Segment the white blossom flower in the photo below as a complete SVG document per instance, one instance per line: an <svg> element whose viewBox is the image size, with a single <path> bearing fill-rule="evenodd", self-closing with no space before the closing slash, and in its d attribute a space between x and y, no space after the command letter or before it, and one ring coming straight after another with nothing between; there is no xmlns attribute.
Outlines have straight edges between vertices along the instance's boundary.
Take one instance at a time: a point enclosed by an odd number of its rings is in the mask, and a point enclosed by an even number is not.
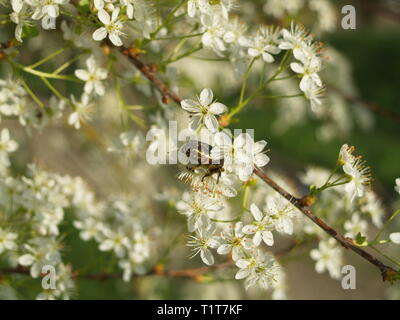
<svg viewBox="0 0 400 320"><path fill-rule="evenodd" d="M7 250L15 250L17 249L17 245L15 241L16 240L18 236L16 233L12 232L10 232L2 228L0 228L0 254L6 251Z"/></svg>
<svg viewBox="0 0 400 320"><path fill-rule="evenodd" d="M58 225L63 221L64 217L64 212L61 207L57 207L51 210L42 210L35 215L32 222L34 227L40 235L44 236L49 235L53 235L57 236L59 233Z"/></svg>
<svg viewBox="0 0 400 320"><path fill-rule="evenodd" d="M385 211L382 205L382 202L372 190L367 190L367 191L363 199L361 199L361 211L370 215L371 218L373 223L377 228L381 228L383 224L382 221L383 216L384 218Z"/></svg>
<svg viewBox="0 0 400 320"><path fill-rule="evenodd" d="M299 63L295 62L290 64L291 69L296 73L301 74L302 78L300 82L300 89L304 92L309 92L312 87L314 86L318 87L322 87L322 82L318 74L321 69L321 62L318 57L314 57L305 63Z"/></svg>
<svg viewBox="0 0 400 320"><path fill-rule="evenodd" d="M247 181L252 175L255 167L263 167L269 163L270 159L263 150L267 144L267 142L263 140L256 142L246 132L246 138L244 139L245 143L242 149L240 149L235 156L235 170L238 176L241 181Z"/></svg>
<svg viewBox="0 0 400 320"><path fill-rule="evenodd" d="M8 154L13 152L17 150L18 146L17 142L11 139L9 131L7 128L3 128L0 134L0 164L6 167L10 166L10 162Z"/></svg>
<svg viewBox="0 0 400 320"><path fill-rule="evenodd" d="M329 171L323 168L311 166L307 168L306 172L301 174L300 177L301 182L306 185L314 185L318 188L322 187L325 183L329 177L330 173Z"/></svg>
<svg viewBox="0 0 400 320"><path fill-rule="evenodd" d="M253 286L257 285L263 289L269 289L274 281L275 281L279 271L279 268L276 263L272 255L268 254L263 254L259 251L256 251L255 254L250 257L245 259L241 259L236 262L236 266L241 269L236 273L235 277L237 280L246 278L245 285L247 289Z"/></svg>
<svg viewBox="0 0 400 320"><path fill-rule="evenodd" d="M345 190L351 195L351 201L353 201L355 197L361 197L366 193L366 188L370 183L371 178L370 175L370 171L369 167L365 165L363 161L358 158L353 164L347 163L343 166L343 171L349 176L350 180L345 186Z"/></svg>
<svg viewBox="0 0 400 320"><path fill-rule="evenodd" d="M250 210L255 220L252 224L244 226L243 231L246 234L254 234L253 243L256 247L260 245L261 241L264 241L265 244L269 246L273 246L274 242L273 235L271 231L274 230L274 222L270 215L262 213L255 203L250 206Z"/></svg>
<svg viewBox="0 0 400 320"><path fill-rule="evenodd" d="M91 94L93 91L100 96L104 95L105 91L104 84L103 86L102 80L105 80L107 77L107 70L98 66L96 59L92 54L86 62L88 69L81 69L75 70L75 76L86 82L85 83L84 90L86 94Z"/></svg>
<svg viewBox="0 0 400 320"><path fill-rule="evenodd" d="M260 28L256 36L252 39L241 39L241 45L249 47L248 51L249 57L256 58L262 56L263 60L268 63L271 63L275 61L273 55L279 54L282 50L278 47L280 30L276 28L271 26L272 27L260 27Z"/></svg>
<svg viewBox="0 0 400 320"><path fill-rule="evenodd" d="M396 244L400 244L400 232L394 232L396 233L391 233L389 236L390 240L394 243Z"/></svg>
<svg viewBox="0 0 400 320"><path fill-rule="evenodd" d="M75 129L80 129L81 125L81 121L86 121L90 120L93 108L93 104L90 102L90 98L87 94L83 94L81 97L81 101L76 101L75 97L71 95L72 104L73 104L75 108L74 112L70 114L68 120L68 124L69 124L75 127Z"/></svg>
<svg viewBox="0 0 400 320"><path fill-rule="evenodd" d="M99 250L104 251L109 251L113 250L117 256L117 257L121 258L125 256L126 250L130 248L131 244L129 238L120 230L116 231L109 229L104 229L103 233L105 237L103 241L101 242L99 246Z"/></svg>
<svg viewBox="0 0 400 320"><path fill-rule="evenodd" d="M122 46L122 42L120 38L123 34L122 30L123 24L118 18L120 10L121 9L117 7L112 11L111 18L108 12L102 9L98 10L98 17L100 21L105 25L97 29L93 34L93 39L97 41L101 41L108 36L111 42L116 46Z"/></svg>
<svg viewBox="0 0 400 320"><path fill-rule="evenodd" d="M30 266L30 273L33 278L37 278L42 271L42 267L46 265L57 265L61 260L60 254L57 250L58 245L53 238L34 238L29 244L25 244L25 248L29 253L21 255L18 259L18 263L23 266Z"/></svg>
<svg viewBox="0 0 400 320"><path fill-rule="evenodd" d="M146 2L146 0L120 0L120 3L122 7L126 7L126 13L129 19L133 19L134 18L138 21L142 22L147 23L146 20L149 16L151 14L151 10Z"/></svg>
<svg viewBox="0 0 400 320"><path fill-rule="evenodd" d="M136 155L143 145L143 138L140 134L133 132L125 132L120 135L120 139L123 145L130 155Z"/></svg>
<svg viewBox="0 0 400 320"><path fill-rule="evenodd" d="M269 163L269 157L265 154L263 150L267 143L267 142L263 140L255 143L252 137L247 133L242 133L233 139L225 132L223 131L215 134L214 139L215 145L211 152L211 157L216 160L224 159L224 169L229 172L235 172L241 181L247 181L253 173L254 166L262 167Z"/></svg>
<svg viewBox="0 0 400 320"><path fill-rule="evenodd" d="M37 20L42 20L42 27L45 29L50 29L55 28L54 19L58 17L60 10L59 6L69 3L69 0L26 0L26 3L32 7L33 11L32 15L32 19Z"/></svg>
<svg viewBox="0 0 400 320"><path fill-rule="evenodd" d="M288 1L274 0L267 0L263 8L263 10L266 14L271 15L278 19L279 19L286 15L286 14L290 16L295 16L301 8L303 8L304 4L304 0L292 0Z"/></svg>
<svg viewBox="0 0 400 320"><path fill-rule="evenodd" d="M281 233L285 233L292 236L293 230L293 223L292 219L295 218L296 214L295 208L292 204L282 197L277 195L278 196L269 197L267 198L266 205L264 209L274 221L274 225L276 230Z"/></svg>
<svg viewBox="0 0 400 320"><path fill-rule="evenodd" d="M183 181L191 186L192 190L196 192L201 192L209 196L213 197L222 196L230 198L236 197L237 193L236 188L235 190L234 185L237 180L236 175L223 172L219 178L214 175L206 176L207 172L203 167L199 167L193 170L186 170L182 172L178 175L178 179Z"/></svg>
<svg viewBox="0 0 400 320"><path fill-rule="evenodd" d="M189 0L187 6L187 8L188 16L192 18L195 17L196 13L199 11L204 14L208 14L208 15L212 13L211 5L210 5L208 0Z"/></svg>
<svg viewBox="0 0 400 320"><path fill-rule="evenodd" d="M208 15L201 15L201 22L204 29L204 32L202 36L202 42L204 46L213 49L218 55L222 55L221 52L226 50L225 43L224 45L223 38L225 33L225 29L220 16L216 14Z"/></svg>
<svg viewBox="0 0 400 320"><path fill-rule="evenodd" d="M218 247L218 237L214 236L215 230L215 224L211 222L207 227L203 228L197 228L195 235L190 235L190 239L187 245L193 247L191 257L192 258L200 253L200 256L203 262L207 265L214 265L214 257L210 249L210 247L214 249Z"/></svg>
<svg viewBox="0 0 400 320"><path fill-rule="evenodd" d="M303 62L307 61L311 58L306 51L307 46L310 41L310 39L305 30L302 26L292 23L290 31L284 28L282 31L283 41L282 39L278 47L284 50L293 50L293 54L296 59Z"/></svg>
<svg viewBox="0 0 400 320"><path fill-rule="evenodd" d="M243 222L237 222L234 226L230 225L228 231L222 232L219 242L219 246L216 252L221 255L225 255L232 251L232 260L236 261L244 257L243 250L248 250L252 248L252 245L248 238L246 238L245 233L242 231L243 227Z"/></svg>
<svg viewBox="0 0 400 320"><path fill-rule="evenodd" d="M223 104L218 102L213 102L213 93L211 89L205 87L201 92L197 102L193 100L189 99L182 100L181 105L183 109L189 112L191 117L190 124L191 128L195 130L200 128L205 125L211 132L216 132L219 126L218 122L215 116L222 114L227 111L227 107Z"/></svg>
<svg viewBox="0 0 400 320"><path fill-rule="evenodd" d="M199 228L206 228L211 222L209 214L214 214L218 212L224 208L217 199L208 197L206 195L198 193L193 193L185 192L182 197L182 199L176 203L176 207L178 211L182 214L186 215L188 219L188 228L189 232L193 232Z"/></svg>
<svg viewBox="0 0 400 320"><path fill-rule="evenodd" d="M14 12L10 14L10 18L12 22L13 22L18 26L16 26L14 34L15 34L15 38L20 42L24 41L22 39L23 27L29 23L29 20L27 12L27 6L22 6L21 4L21 7L15 8L13 7ZM22 4L24 3L21 1L17 1ZM15 2L14 0L12 3Z"/></svg>
<svg viewBox="0 0 400 320"><path fill-rule="evenodd" d="M278 263L277 265L279 266L277 274L275 278L275 280L272 284L273 289L272 298L274 300L286 300L288 299L287 294L287 278L282 268Z"/></svg>
<svg viewBox="0 0 400 320"><path fill-rule="evenodd" d="M394 188L396 192L398 192L400 195L400 178L397 178L395 181L396 184Z"/></svg>
<svg viewBox="0 0 400 320"><path fill-rule="evenodd" d="M342 251L337 245L336 240L331 238L332 239L320 241L318 249L314 249L310 251L310 255L312 259L316 261L315 269L317 273L323 273L326 269L332 278L337 279L341 278L342 255Z"/></svg>
<svg viewBox="0 0 400 320"><path fill-rule="evenodd" d="M108 148L108 152L114 152L124 154L129 158L133 158L140 155L142 150L144 147L144 139L142 135L140 133L132 131L127 131L129 132L124 132L120 134L120 140L122 144L122 146Z"/></svg>
<svg viewBox="0 0 400 320"><path fill-rule="evenodd" d="M310 87L305 91L304 92L305 97L310 101L311 110L317 114L321 112L321 108L319 108L323 105L324 89L323 87L320 87L312 83Z"/></svg>
<svg viewBox="0 0 400 320"><path fill-rule="evenodd" d="M146 271L142 264L141 266L139 260L138 262L136 253L132 252L128 252L128 257L130 259L124 259L119 262L119 266L123 269L123 279L126 283L127 282L131 280L133 274L143 275Z"/></svg>
<svg viewBox="0 0 400 320"><path fill-rule="evenodd" d="M225 33L223 37L223 40L227 43L232 44L237 46L241 45L239 43L243 41L246 41L244 35L247 29L247 28L246 24L240 21L240 20L236 18L229 21L229 23L225 29Z"/></svg>
<svg viewBox="0 0 400 320"><path fill-rule="evenodd" d="M347 144L343 144L340 150L338 161L340 165L344 165L347 164L351 165L356 161L356 157L351 153L353 153L355 149L354 146L348 146Z"/></svg>
<svg viewBox="0 0 400 320"><path fill-rule="evenodd" d="M349 237L355 238L359 232L361 235L365 235L367 231L368 227L368 225L367 221L361 219L359 214L357 213L356 213L352 215L351 220L346 221L344 224L344 228L347 232L344 236Z"/></svg>
<svg viewBox="0 0 400 320"><path fill-rule="evenodd" d="M100 235L105 229L104 224L101 222L93 218L89 217L87 217L87 218L81 221L77 220L73 223L76 228L80 230L80 238L85 241L89 241L93 238L97 240L98 241L100 241L101 236Z"/></svg>

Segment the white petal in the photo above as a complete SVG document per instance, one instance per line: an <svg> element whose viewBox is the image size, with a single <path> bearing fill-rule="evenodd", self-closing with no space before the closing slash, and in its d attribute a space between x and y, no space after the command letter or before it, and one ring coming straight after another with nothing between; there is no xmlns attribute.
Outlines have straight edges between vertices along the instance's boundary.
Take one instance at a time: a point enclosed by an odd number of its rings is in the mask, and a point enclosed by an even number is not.
<svg viewBox="0 0 400 320"><path fill-rule="evenodd" d="M253 238L253 243L255 246L259 246L261 242L262 238L261 232L257 231L259 232L256 232Z"/></svg>
<svg viewBox="0 0 400 320"><path fill-rule="evenodd" d="M260 55L260 51L253 48L249 48L248 51L249 56L254 57L258 57Z"/></svg>
<svg viewBox="0 0 400 320"><path fill-rule="evenodd" d="M122 42L120 38L117 33L110 33L109 36L110 41L116 46L122 46L123 43Z"/></svg>
<svg viewBox="0 0 400 320"><path fill-rule="evenodd" d="M217 120L216 117L210 114L207 114L205 117L205 124L207 128L208 129L212 132L216 132L218 129L219 125Z"/></svg>
<svg viewBox="0 0 400 320"><path fill-rule="evenodd" d="M108 251L112 249L113 245L113 241L109 239L108 239L104 241L100 244L99 249L102 251Z"/></svg>
<svg viewBox="0 0 400 320"><path fill-rule="evenodd" d="M252 203L250 207L250 210L252 214L256 221L261 221L263 216L262 212L260 210L255 203Z"/></svg>
<svg viewBox="0 0 400 320"><path fill-rule="evenodd" d="M112 13L111 21L116 21L118 19L119 11L120 13L120 9L121 8L118 7L114 8L114 9Z"/></svg>
<svg viewBox="0 0 400 320"><path fill-rule="evenodd" d="M106 25L110 24L110 16L105 10L101 9L98 12L98 17L101 22Z"/></svg>
<svg viewBox="0 0 400 320"><path fill-rule="evenodd" d="M260 140L262 141L259 141L254 144L253 151L254 154L262 152L262 151L265 147L267 144L268 143L264 140Z"/></svg>
<svg viewBox="0 0 400 320"><path fill-rule="evenodd" d="M84 81L87 81L88 80L90 75L89 74L86 70L80 69L76 70L75 71L75 76L80 79Z"/></svg>
<svg viewBox="0 0 400 320"><path fill-rule="evenodd" d="M274 57L270 54L266 52L263 52L262 57L263 55L263 60L268 63L271 63L275 61Z"/></svg>
<svg viewBox="0 0 400 320"><path fill-rule="evenodd" d="M310 255L312 259L317 260L319 260L321 258L321 254L318 249L314 249L310 251Z"/></svg>
<svg viewBox="0 0 400 320"><path fill-rule="evenodd" d="M92 36L94 40L99 41L103 40L107 36L107 32L106 28L102 27L100 28L99 28L94 32Z"/></svg>
<svg viewBox="0 0 400 320"><path fill-rule="evenodd" d="M200 253L201 258L203 262L207 265L211 265L214 264L214 258L210 250L206 249L202 249Z"/></svg>
<svg viewBox="0 0 400 320"><path fill-rule="evenodd" d="M181 107L185 110L189 112L199 112L199 110L198 103L190 99L186 99L181 101Z"/></svg>
<svg viewBox="0 0 400 320"><path fill-rule="evenodd" d="M225 245L221 245L217 250L217 253L221 255L225 255L229 253L232 249L232 246L228 244L223 244Z"/></svg>
<svg viewBox="0 0 400 320"><path fill-rule="evenodd" d="M298 63L291 63L290 66L292 70L296 73L303 74L305 70L304 71L304 66L302 64Z"/></svg>
<svg viewBox="0 0 400 320"><path fill-rule="evenodd" d="M212 103L213 97L213 93L211 89L210 88L206 88L202 90L200 94L200 103L204 106L208 106Z"/></svg>
<svg viewBox="0 0 400 320"><path fill-rule="evenodd" d="M250 270L248 269L242 269L238 271L235 276L235 279L239 280L245 278L250 274Z"/></svg>
<svg viewBox="0 0 400 320"><path fill-rule="evenodd" d="M389 235L391 241L396 244L400 244L400 232L395 232L397 233L391 233L390 236Z"/></svg>
<svg viewBox="0 0 400 320"><path fill-rule="evenodd" d="M244 232L242 233L249 234L254 234L256 231L256 226L254 225L248 225L244 226L242 230Z"/></svg>
<svg viewBox="0 0 400 320"><path fill-rule="evenodd" d="M258 167L262 167L269 163L270 159L266 154L260 153L254 157L254 162Z"/></svg>
<svg viewBox="0 0 400 320"><path fill-rule="evenodd" d="M209 110L211 113L216 114L218 115L223 113L227 111L227 107L224 104L216 102L211 105Z"/></svg>
<svg viewBox="0 0 400 320"><path fill-rule="evenodd" d="M34 257L30 254L26 254L21 256L20 256L18 260L18 263L23 266L31 266L34 261Z"/></svg>
<svg viewBox="0 0 400 320"><path fill-rule="evenodd" d="M195 16L196 12L196 4L194 0L190 0L188 3L188 13L189 17L193 18Z"/></svg>
<svg viewBox="0 0 400 320"><path fill-rule="evenodd" d="M242 269L247 268L245 267L249 266L250 262L249 261L244 259L241 259L236 262L236 266Z"/></svg>
<svg viewBox="0 0 400 320"><path fill-rule="evenodd" d="M300 89L304 92L305 92L309 91L312 86L313 83L311 77L307 75L304 75L300 82Z"/></svg>
<svg viewBox="0 0 400 320"><path fill-rule="evenodd" d="M264 231L262 234L262 238L266 245L267 244L269 246L273 246L274 242L273 236L272 232L268 231Z"/></svg>

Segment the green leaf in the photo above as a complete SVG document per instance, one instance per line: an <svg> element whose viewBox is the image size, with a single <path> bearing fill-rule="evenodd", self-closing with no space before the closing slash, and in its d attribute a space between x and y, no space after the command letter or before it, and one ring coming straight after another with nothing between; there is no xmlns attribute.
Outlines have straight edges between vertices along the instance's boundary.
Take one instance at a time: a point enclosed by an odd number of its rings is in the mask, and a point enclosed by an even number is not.
<svg viewBox="0 0 400 320"><path fill-rule="evenodd" d="M24 25L22 31L22 38L31 38L35 37L39 35L39 32L35 25Z"/></svg>
<svg viewBox="0 0 400 320"><path fill-rule="evenodd" d="M366 242L366 238L365 236L361 236L363 235L359 232L356 236L355 240L357 245L364 245Z"/></svg>

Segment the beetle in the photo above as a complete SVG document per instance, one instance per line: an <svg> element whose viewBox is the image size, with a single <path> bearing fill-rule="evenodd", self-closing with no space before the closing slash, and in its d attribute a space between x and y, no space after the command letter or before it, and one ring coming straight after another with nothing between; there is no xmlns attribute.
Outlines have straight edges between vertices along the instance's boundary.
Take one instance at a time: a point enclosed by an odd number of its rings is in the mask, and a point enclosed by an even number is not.
<svg viewBox="0 0 400 320"><path fill-rule="evenodd" d="M179 152L185 155L189 164L186 165L186 169L193 172L196 168L201 168L205 169L206 173L202 178L202 183L206 177L209 177L217 173L218 175L217 179L217 183L218 183L222 173L224 170L224 159L219 159L217 163L215 159L212 159L211 154L212 146L206 143L196 140L191 140L180 148Z"/></svg>

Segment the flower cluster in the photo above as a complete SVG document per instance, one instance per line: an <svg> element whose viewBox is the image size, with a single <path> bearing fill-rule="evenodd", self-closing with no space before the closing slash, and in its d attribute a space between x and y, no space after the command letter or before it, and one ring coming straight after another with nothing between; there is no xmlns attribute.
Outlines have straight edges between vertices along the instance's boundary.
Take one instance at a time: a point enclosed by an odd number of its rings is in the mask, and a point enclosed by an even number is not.
<svg viewBox="0 0 400 320"><path fill-rule="evenodd" d="M150 32L153 30L154 26L152 19L151 9L144 0L96 0L94 3L95 7L98 11L97 16L102 25L102 26L94 31L93 36L93 40L100 41L108 37L109 40L116 46L122 46L123 43L121 37L125 35L123 31L124 23L125 20L131 20L135 19L135 22L141 25L144 36L149 36Z"/></svg>
<svg viewBox="0 0 400 320"><path fill-rule="evenodd" d="M81 239L87 241L94 239L98 242L100 251L113 251L119 260L119 267L124 270L123 277L127 282L134 273L143 273L145 269L143 263L150 258L150 247L151 241L147 233L150 224L149 217L145 214L141 215L141 210L137 206L122 200L115 200L110 203L95 202L94 194L87 187L80 178L72 178L68 176L61 176L43 171L34 166L30 166L30 175L26 177L16 178L8 176L0 180L0 188L2 196L0 200L2 226L0 230L0 256L7 259L9 264L13 265L18 264L29 268L32 277L37 278L43 271L43 267L51 265L56 271L56 289L49 291L45 291L39 295L38 299L48 299L59 298L68 299L74 288L71 267L63 262L62 255L62 246L60 228L61 223L65 221L66 209L73 209L76 216L73 224L80 232Z"/></svg>
<svg viewBox="0 0 400 320"><path fill-rule="evenodd" d="M23 28L25 25L29 25L30 20L41 20L41 24L43 29L55 29L55 22L60 13L60 8L66 5L71 1L67 0L11 0L11 3L13 11L11 15L11 20L17 24L15 32L15 36L18 41L22 42Z"/></svg>
<svg viewBox="0 0 400 320"><path fill-rule="evenodd" d="M318 74L322 68L322 63L320 55L321 46L306 32L304 28L293 23L290 30L277 28L273 26L260 26L255 34L248 35L246 26L234 19L230 19L228 12L234 8L234 6L231 1L221 1L219 4L213 5L208 4L208 1L191 1L188 6L188 12L189 18L197 20L203 27L202 43L204 47L209 48L219 55L228 57L240 74L244 72L245 68L239 66L245 66L246 61L261 58L267 64L273 63L276 59L275 57L283 50L293 52L294 58L299 62L293 62L289 65L293 71L301 76L300 88L306 98L310 100L313 111L317 110L322 103L320 99L323 91L323 84Z"/></svg>
<svg viewBox="0 0 400 320"><path fill-rule="evenodd" d="M371 180L371 176L369 167L365 163L365 161L361 160L361 157L356 157L352 155L354 147L350 147L346 144L341 147L339 158L339 162L343 167L343 171L347 174L350 179L350 181L345 188L348 193L351 194L351 201L356 197L362 197L365 193L366 187L370 184Z"/></svg>

